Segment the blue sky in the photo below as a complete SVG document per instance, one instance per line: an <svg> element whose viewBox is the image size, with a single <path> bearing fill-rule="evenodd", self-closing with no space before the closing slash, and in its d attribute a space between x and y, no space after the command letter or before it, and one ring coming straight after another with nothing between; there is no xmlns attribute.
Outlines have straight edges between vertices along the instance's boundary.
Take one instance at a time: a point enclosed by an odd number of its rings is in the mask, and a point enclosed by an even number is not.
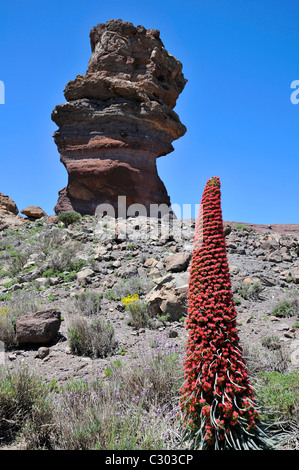
<svg viewBox="0 0 299 470"><path fill-rule="evenodd" d="M85 74L90 55L89 32L95 24L118 18L150 28L159 29L164 46L183 63L183 71L188 82L177 103L175 110L187 128L186 135L174 143L174 152L158 160L158 171L174 204L199 204L206 181L212 176L219 176L222 184L222 208L224 220L266 224L274 223L299 223L298 198L298 152L299 106L291 103L291 82L299 79L299 2L295 0L194 0L190 1L164 0L145 2L132 0L107 2L92 0L15 1L0 3L0 36L1 44L0 79L5 85L5 104L0 106L0 151L1 158L0 191L14 199L20 210L29 205L39 205L50 215L57 200L59 190L67 184L67 174L60 160L52 135L57 126L51 121L51 113L56 105L65 102L63 91L67 82L74 79L77 74Z"/></svg>

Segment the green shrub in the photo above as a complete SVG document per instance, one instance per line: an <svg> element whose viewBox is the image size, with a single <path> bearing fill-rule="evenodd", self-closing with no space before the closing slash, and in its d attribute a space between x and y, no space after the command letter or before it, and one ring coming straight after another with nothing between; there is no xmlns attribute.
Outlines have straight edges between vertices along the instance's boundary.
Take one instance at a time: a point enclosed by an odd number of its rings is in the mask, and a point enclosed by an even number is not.
<svg viewBox="0 0 299 470"><path fill-rule="evenodd" d="M126 279L122 282L115 285L106 295L106 296L116 300L120 300L125 297L129 295L133 292L139 295L145 294L149 292L153 286L153 282L149 279L145 278L134 277Z"/></svg>
<svg viewBox="0 0 299 470"><path fill-rule="evenodd" d="M249 282L245 283L242 283L239 287L237 291L237 292L243 299L248 300L260 300L261 298L261 293L263 289L262 285L258 282L252 283L247 283Z"/></svg>
<svg viewBox="0 0 299 470"><path fill-rule="evenodd" d="M53 268L51 268L46 270L42 273L42 277L46 278L55 277L57 273Z"/></svg>
<svg viewBox="0 0 299 470"><path fill-rule="evenodd" d="M2 268L0 270L0 279L2 279L4 277L10 277L11 275L10 271L7 271Z"/></svg>
<svg viewBox="0 0 299 470"><path fill-rule="evenodd" d="M42 277L49 277L54 276L65 277L64 271L68 271L70 273L76 273L80 271L86 265L86 261L82 259L76 259L75 257L80 250L80 246L76 243L69 243L64 246L57 248L51 252L47 259L47 269L43 272ZM70 279L71 280L76 276L71 276Z"/></svg>
<svg viewBox="0 0 299 470"><path fill-rule="evenodd" d="M81 215L78 213L74 211L64 211L66 212L62 212L58 215L58 219L59 221L64 223L66 227L77 222L81 219Z"/></svg>
<svg viewBox="0 0 299 470"><path fill-rule="evenodd" d="M181 351L165 337L165 341L159 336L150 352L141 350L138 365L124 364L119 360L114 361L106 370L104 379L94 375L79 381L70 380L64 385L58 387L55 381L46 384L42 379L29 372L29 368L20 364L20 370L0 370L0 440L13 441L16 437L21 440L23 448L30 450L44 449L61 450L152 450L176 448L181 438L182 424L178 416L178 395L183 373Z"/></svg>
<svg viewBox="0 0 299 470"><path fill-rule="evenodd" d="M10 271L12 275L15 275L19 273L23 268L27 262L30 255L30 253L28 252L17 252L12 256L11 256L8 262L9 271Z"/></svg>
<svg viewBox="0 0 299 470"><path fill-rule="evenodd" d="M109 324L105 324L104 320L98 317L94 318L90 323L82 315L75 315L70 318L67 336L68 336L68 343L72 352L78 355L89 356L97 358L102 357L106 357L113 354L117 346L117 343L115 339L115 335L113 326Z"/></svg>
<svg viewBox="0 0 299 470"><path fill-rule="evenodd" d="M285 317L289 317L293 316L298 315L299 311L299 301L298 290L294 290L289 292L288 295L280 299L278 303L276 304L271 313L274 316L282 318Z"/></svg>
<svg viewBox="0 0 299 470"><path fill-rule="evenodd" d="M75 306L81 314L88 316L91 315L99 314L101 310L101 305L102 295L101 295L94 291L86 290L87 291L77 294L75 302Z"/></svg>
<svg viewBox="0 0 299 470"><path fill-rule="evenodd" d="M59 277L61 277L65 283L70 282L71 282L76 279L77 275L78 274L74 271L70 271L72 272L64 273L59 273Z"/></svg>
<svg viewBox="0 0 299 470"><path fill-rule="evenodd" d="M23 365L19 365L17 369L12 370L8 368L0 368L0 439L6 442L12 441L16 436L21 434L23 429L37 423L37 414L39 414L38 421L39 429L49 418L52 408L47 400L49 391L48 387L43 380L39 378L29 371L29 368Z"/></svg>
<svg viewBox="0 0 299 470"><path fill-rule="evenodd" d="M133 243L128 243L126 246L126 250L131 251L137 250L138 249L138 245L137 245Z"/></svg>
<svg viewBox="0 0 299 470"><path fill-rule="evenodd" d="M268 336L270 337L265 337L261 339L261 344L266 348L272 350L276 350L281 349L281 344L278 337Z"/></svg>
<svg viewBox="0 0 299 470"><path fill-rule="evenodd" d="M77 273L78 272L84 267L87 265L86 261L82 259L77 259L72 261L69 267L69 270Z"/></svg>
<svg viewBox="0 0 299 470"><path fill-rule="evenodd" d="M265 405L263 409L269 411L264 411L266 419L286 422L289 421L298 421L299 417L299 377L298 372L286 373L272 372L270 373L264 372L259 374L258 395L260 402Z"/></svg>
<svg viewBox="0 0 299 470"><path fill-rule="evenodd" d="M8 307L0 307L0 341L2 341L5 345L7 349L9 349L17 345L17 344L14 325L15 322L13 317L12 312Z"/></svg>
<svg viewBox="0 0 299 470"><path fill-rule="evenodd" d="M147 304L139 299L138 293L133 295L129 295L123 298L122 302L125 306L126 310L129 314L129 324L134 327L138 328L150 326L151 325L151 321L147 312Z"/></svg>
<svg viewBox="0 0 299 470"><path fill-rule="evenodd" d="M248 229L245 225L241 224L239 224L235 226L234 230L243 230L248 231Z"/></svg>
<svg viewBox="0 0 299 470"><path fill-rule="evenodd" d="M182 424L177 416L178 408L178 391L182 381L182 361L178 350L165 341L157 341L157 347L152 350L152 354L145 353L140 355L140 365L132 367L131 363L125 366L120 360L115 361L106 369L104 382L96 378L91 379L87 378L79 382L69 383L59 394L56 410L58 423L55 439L58 449L69 450L153 450L173 448L179 443Z"/></svg>
<svg viewBox="0 0 299 470"><path fill-rule="evenodd" d="M9 288L13 286L13 285L17 283L17 279L12 279L12 280L6 283L2 284L4 286L2 287Z"/></svg>

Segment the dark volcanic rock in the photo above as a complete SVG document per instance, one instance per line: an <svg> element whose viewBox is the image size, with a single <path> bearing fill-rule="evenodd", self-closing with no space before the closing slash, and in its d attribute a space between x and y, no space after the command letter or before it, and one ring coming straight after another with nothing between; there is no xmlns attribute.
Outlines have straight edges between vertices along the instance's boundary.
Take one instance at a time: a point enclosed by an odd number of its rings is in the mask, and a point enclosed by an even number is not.
<svg viewBox="0 0 299 470"><path fill-rule="evenodd" d="M157 174L156 159L173 151L172 142L185 134L186 129L173 109L186 81L182 73L182 65L175 57L168 53L159 37L159 30L147 30L142 26L134 27L131 23L120 20L111 20L104 24L99 24L91 30L90 36L92 53L86 75L79 75L72 81L68 83L64 92L67 102L56 107L52 114L52 120L60 127L54 134L54 139L69 176L67 187L60 191L58 202L55 208L56 213L69 210L74 210L82 214L94 214L98 205L103 203L110 204L115 208L117 216L118 196L126 196L126 207L135 203L144 204L148 216L150 204L166 204L169 208L170 200L165 187Z"/></svg>
<svg viewBox="0 0 299 470"><path fill-rule="evenodd" d="M49 344L56 338L61 324L61 317L60 312L56 311L56 309L47 309L36 313L19 317L16 323L16 336L19 344Z"/></svg>

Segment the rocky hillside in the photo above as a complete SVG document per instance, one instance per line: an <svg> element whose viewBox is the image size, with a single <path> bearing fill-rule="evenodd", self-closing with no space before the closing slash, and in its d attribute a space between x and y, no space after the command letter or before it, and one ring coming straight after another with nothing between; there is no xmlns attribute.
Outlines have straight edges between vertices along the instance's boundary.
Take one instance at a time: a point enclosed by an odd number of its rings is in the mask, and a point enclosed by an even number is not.
<svg viewBox="0 0 299 470"><path fill-rule="evenodd" d="M6 343L5 362L13 367L22 360L44 377L62 384L70 378L77 379L97 373L104 377L108 367L118 362L133 364L141 361L143 356L150 353L154 343L159 342L181 351L183 359L187 336L184 326L187 292L195 222L191 220L156 220L140 217L127 220L86 216L68 226L53 216L33 220L25 219L25 223L19 226L5 229L0 232L0 334ZM298 370L299 360L298 286L299 282L299 227L253 226L226 221L225 226L227 249L234 295L238 313L239 333L251 370L290 371ZM109 341L102 349L79 348L73 333L82 319L88 325L101 318L109 328ZM134 296L138 295L137 309L127 309ZM4 337L4 331L12 324L9 336ZM35 312L47 312L38 316Z"/></svg>

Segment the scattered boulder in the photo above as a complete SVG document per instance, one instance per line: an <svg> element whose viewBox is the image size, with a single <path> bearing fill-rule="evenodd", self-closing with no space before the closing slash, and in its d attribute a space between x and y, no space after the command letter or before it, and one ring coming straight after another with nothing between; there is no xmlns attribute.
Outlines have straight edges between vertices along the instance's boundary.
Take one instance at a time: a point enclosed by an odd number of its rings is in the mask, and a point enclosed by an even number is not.
<svg viewBox="0 0 299 470"><path fill-rule="evenodd" d="M178 272L185 271L187 268L191 259L192 255L191 253L179 252L180 253L173 254L168 256L165 260L165 267L167 271L174 272Z"/></svg>
<svg viewBox="0 0 299 470"><path fill-rule="evenodd" d="M169 338L174 338L178 336L178 334L177 330L173 329L170 329L169 334L168 333Z"/></svg>
<svg viewBox="0 0 299 470"><path fill-rule="evenodd" d="M144 263L144 267L152 267L156 266L158 262L157 261L156 259L152 258L147 258Z"/></svg>
<svg viewBox="0 0 299 470"><path fill-rule="evenodd" d="M113 268L119 268L121 265L121 261L119 260L117 260L112 263Z"/></svg>
<svg viewBox="0 0 299 470"><path fill-rule="evenodd" d="M279 251L274 251L272 252L268 255L267 260L274 263L278 263L282 262L282 258Z"/></svg>
<svg viewBox="0 0 299 470"><path fill-rule="evenodd" d="M0 194L0 212L5 213L16 215L18 215L19 211L15 202L8 196L1 193Z"/></svg>
<svg viewBox="0 0 299 470"><path fill-rule="evenodd" d="M297 284L299 284L299 267L295 267L291 272L291 277L292 275L293 281Z"/></svg>
<svg viewBox="0 0 299 470"><path fill-rule="evenodd" d="M18 215L19 211L15 202L8 196L0 193L0 231L1 231L7 228L21 225L25 223L24 218Z"/></svg>
<svg viewBox="0 0 299 470"><path fill-rule="evenodd" d="M52 343L56 338L58 334L61 323L61 313L54 308L43 310L35 313L22 316L17 319L16 324L16 337L18 344L25 344L46 345Z"/></svg>
<svg viewBox="0 0 299 470"><path fill-rule="evenodd" d="M48 279L45 277L35 277L34 282L35 280L35 283L38 287L40 289L45 289L49 284ZM21 280L23 280L23 277L21 277Z"/></svg>
<svg viewBox="0 0 299 470"><path fill-rule="evenodd" d="M80 285L89 283L91 278L95 274L93 270L89 268L87 268L82 270L77 273L77 283Z"/></svg>
<svg viewBox="0 0 299 470"><path fill-rule="evenodd" d="M231 265L230 264L229 269L231 275L235 275L239 273L240 272L240 268L237 266Z"/></svg>
<svg viewBox="0 0 299 470"><path fill-rule="evenodd" d="M47 220L47 224L57 224L58 222L58 217L56 215L53 215L49 216Z"/></svg>
<svg viewBox="0 0 299 470"><path fill-rule="evenodd" d="M147 303L149 315L153 317L168 315L169 321L177 321L187 314L187 296L188 292L189 272L184 273L170 274L155 280L157 285L149 292L145 298L145 302Z"/></svg>
<svg viewBox="0 0 299 470"><path fill-rule="evenodd" d="M39 219L48 215L43 211L43 209L37 206L29 206L27 207L21 211L21 213L30 219Z"/></svg>
<svg viewBox="0 0 299 470"><path fill-rule="evenodd" d="M224 222L223 227L224 235L225 237L229 235L231 233L232 229L232 228L229 224L225 223Z"/></svg>
<svg viewBox="0 0 299 470"><path fill-rule="evenodd" d="M299 367L299 339L297 339L293 342L292 347L292 352L290 356L291 363L292 363L296 371Z"/></svg>
<svg viewBox="0 0 299 470"><path fill-rule="evenodd" d="M40 347L38 350L36 357L40 359L44 359L45 358L49 355L50 351L51 350L47 347Z"/></svg>

